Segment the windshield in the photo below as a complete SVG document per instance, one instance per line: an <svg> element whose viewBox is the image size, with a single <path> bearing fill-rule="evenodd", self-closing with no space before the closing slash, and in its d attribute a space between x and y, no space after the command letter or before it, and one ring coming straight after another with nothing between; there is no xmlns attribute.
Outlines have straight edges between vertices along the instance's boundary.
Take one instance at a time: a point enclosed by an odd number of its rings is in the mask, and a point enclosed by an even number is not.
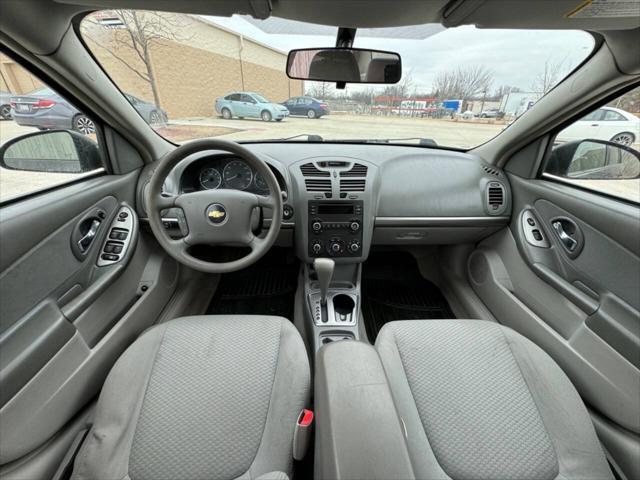
<svg viewBox="0 0 640 480"><path fill-rule="evenodd" d="M394 85L347 84L342 90L333 83L289 79L285 72L287 53L294 48L333 47L338 28L272 18L263 21L244 16L216 17L145 11L115 10L92 13L83 20L81 31L87 45L120 90L141 99L132 106L161 135L175 143L197 138L216 136L237 141L252 141L293 139L297 141L341 141L407 143L470 149L496 136L550 90L591 53L594 43L593 36L583 31L484 30L469 26L448 29L434 24L395 28L357 30L353 46L399 52L402 58L402 79Z"/></svg>

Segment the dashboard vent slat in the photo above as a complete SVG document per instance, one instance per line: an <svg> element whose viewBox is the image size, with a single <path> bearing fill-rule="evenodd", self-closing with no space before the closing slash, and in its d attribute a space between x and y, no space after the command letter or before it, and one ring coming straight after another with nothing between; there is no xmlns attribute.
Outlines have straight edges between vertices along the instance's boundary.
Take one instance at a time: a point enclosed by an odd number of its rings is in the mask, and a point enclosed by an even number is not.
<svg viewBox="0 0 640 480"><path fill-rule="evenodd" d="M331 180L329 179L305 179L305 184L307 192L320 192L331 193L332 189Z"/></svg>
<svg viewBox="0 0 640 480"><path fill-rule="evenodd" d="M501 177L502 175L500 171L500 170L497 169L486 165L483 165L482 167L485 172L495 176Z"/></svg>
<svg viewBox="0 0 640 480"><path fill-rule="evenodd" d="M331 172L327 171L323 171L319 169L312 163L308 163L301 166L300 169L303 176L308 177L329 177Z"/></svg>
<svg viewBox="0 0 640 480"><path fill-rule="evenodd" d="M495 182L493 182L488 185L487 192L487 202L489 207L489 211L491 212L500 210L504 205L505 201L505 190L502 184Z"/></svg>
<svg viewBox="0 0 640 480"><path fill-rule="evenodd" d="M351 169L347 171L340 172L340 177L366 177L368 169L368 167L362 164L354 163Z"/></svg>
<svg viewBox="0 0 640 480"><path fill-rule="evenodd" d="M366 185L366 181L363 177L362 179L340 179L340 192L364 192Z"/></svg>

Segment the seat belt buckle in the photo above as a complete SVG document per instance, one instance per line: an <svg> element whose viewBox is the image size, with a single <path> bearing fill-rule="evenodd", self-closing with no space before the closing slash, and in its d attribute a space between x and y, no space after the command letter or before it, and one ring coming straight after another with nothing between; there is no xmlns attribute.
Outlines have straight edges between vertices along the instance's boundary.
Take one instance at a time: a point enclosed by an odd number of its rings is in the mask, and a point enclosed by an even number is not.
<svg viewBox="0 0 640 480"><path fill-rule="evenodd" d="M297 420L293 438L293 458L298 461L301 461L306 455L309 445L313 427L314 413L312 410L307 409L303 409L300 414Z"/></svg>

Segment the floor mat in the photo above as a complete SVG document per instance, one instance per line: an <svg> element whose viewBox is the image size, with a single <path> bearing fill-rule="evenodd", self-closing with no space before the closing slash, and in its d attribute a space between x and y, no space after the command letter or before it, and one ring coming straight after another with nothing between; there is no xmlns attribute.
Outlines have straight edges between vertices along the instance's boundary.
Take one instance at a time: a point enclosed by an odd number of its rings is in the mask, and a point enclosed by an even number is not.
<svg viewBox="0 0 640 480"><path fill-rule="evenodd" d="M258 315L272 315L281 316L293 321L295 297L299 267L298 261L284 251L273 249L268 254L253 265L240 271L222 275L217 289L207 311L208 314L235 314Z"/></svg>
<svg viewBox="0 0 640 480"><path fill-rule="evenodd" d="M363 266L362 281L362 309L368 336L370 341L374 342L379 331L386 322L397 320L430 319L455 318L446 299L438 287L420 274L416 261L411 254L403 252L392 253L372 253Z"/></svg>

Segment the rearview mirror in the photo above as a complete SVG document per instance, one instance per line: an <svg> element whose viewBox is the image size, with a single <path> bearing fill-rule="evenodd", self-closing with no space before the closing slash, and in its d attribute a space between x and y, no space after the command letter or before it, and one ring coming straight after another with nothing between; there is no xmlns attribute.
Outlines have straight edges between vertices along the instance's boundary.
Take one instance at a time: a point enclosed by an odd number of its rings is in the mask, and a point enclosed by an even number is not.
<svg viewBox="0 0 640 480"><path fill-rule="evenodd" d="M0 166L6 169L24 171L60 173L82 173L91 171L102 167L99 149L97 143L88 137L75 131L63 130L50 130L24 135L7 141L0 149Z"/></svg>
<svg viewBox="0 0 640 480"><path fill-rule="evenodd" d="M572 179L587 179L596 180L619 179L633 179L640 178L640 153L632 148L619 144L602 140L589 139L578 141L568 142L554 148L551 155L546 172L554 175Z"/></svg>
<svg viewBox="0 0 640 480"><path fill-rule="evenodd" d="M287 75L293 79L331 82L352 83L376 83L391 84L396 83L400 80L402 71L400 54L375 50L344 48L316 48L314 49L300 49L290 51L287 60Z"/></svg>

